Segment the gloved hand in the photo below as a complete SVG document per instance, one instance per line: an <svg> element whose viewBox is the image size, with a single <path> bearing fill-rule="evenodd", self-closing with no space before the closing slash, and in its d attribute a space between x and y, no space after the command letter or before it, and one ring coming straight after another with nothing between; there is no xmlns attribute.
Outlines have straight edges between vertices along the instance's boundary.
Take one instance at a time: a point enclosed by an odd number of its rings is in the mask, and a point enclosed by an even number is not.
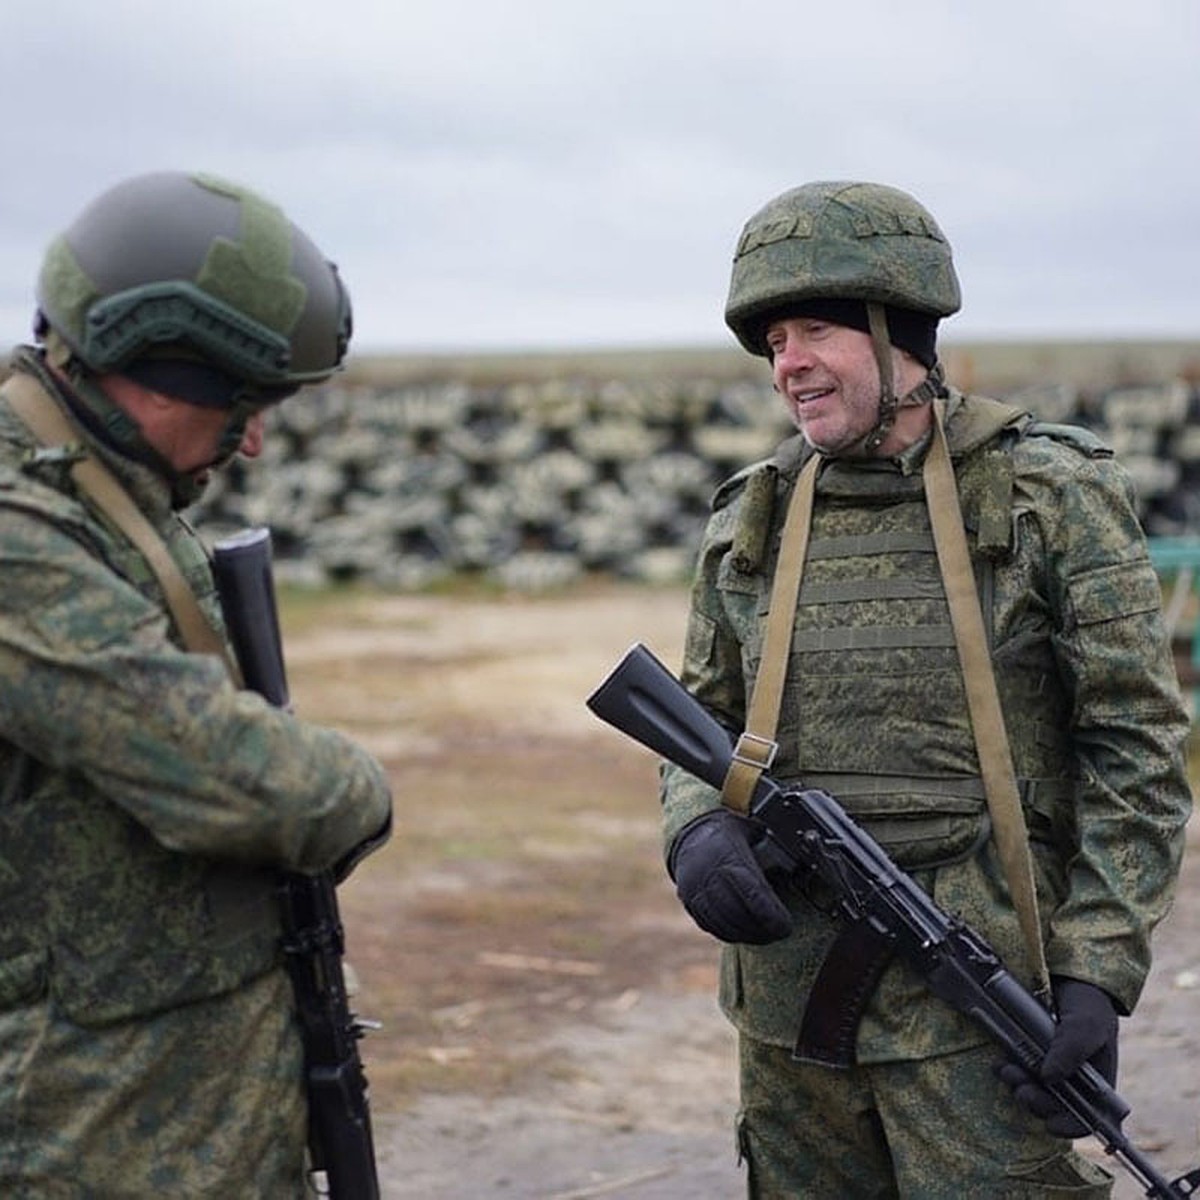
<svg viewBox="0 0 1200 1200"><path fill-rule="evenodd" d="M1086 1062L1090 1062L1110 1084L1115 1085L1118 1061L1118 1018L1114 1004L1106 992L1092 984L1064 977L1052 977L1051 984L1059 1016L1058 1025L1045 1055L1041 1071L1041 1082L1057 1084L1071 1075ZM1047 1131L1055 1136L1070 1138L1083 1136L1088 1131L1058 1104L1039 1082L1018 1064L1008 1062L1000 1066L996 1073L1011 1088L1018 1103L1045 1122Z"/></svg>
<svg viewBox="0 0 1200 1200"><path fill-rule="evenodd" d="M765 944L782 939L792 931L792 917L772 887L751 848L750 837L753 826L744 818L724 808L705 813L685 826L674 839L667 867L684 907L699 927L724 942Z"/></svg>

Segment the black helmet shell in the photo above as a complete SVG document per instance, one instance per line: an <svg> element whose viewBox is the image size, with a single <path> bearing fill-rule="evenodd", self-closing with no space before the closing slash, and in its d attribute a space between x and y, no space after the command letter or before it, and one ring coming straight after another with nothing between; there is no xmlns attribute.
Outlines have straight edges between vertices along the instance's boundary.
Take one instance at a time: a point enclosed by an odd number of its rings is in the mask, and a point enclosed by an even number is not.
<svg viewBox="0 0 1200 1200"><path fill-rule="evenodd" d="M105 373L141 357L196 357L256 386L283 388L324 380L340 366L348 347L352 327L349 298L335 268L275 204L247 188L208 175L165 171L128 178L95 198L48 248L37 284L37 302L45 320L89 369Z"/></svg>

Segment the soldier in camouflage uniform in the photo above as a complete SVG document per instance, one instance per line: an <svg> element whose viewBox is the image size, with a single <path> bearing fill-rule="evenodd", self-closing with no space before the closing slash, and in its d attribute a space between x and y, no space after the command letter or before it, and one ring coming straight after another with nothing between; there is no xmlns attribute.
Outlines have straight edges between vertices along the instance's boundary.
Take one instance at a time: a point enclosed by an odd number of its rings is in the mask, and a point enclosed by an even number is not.
<svg viewBox="0 0 1200 1200"><path fill-rule="evenodd" d="M391 796L380 765L349 741L235 688L217 656L186 652L147 561L74 483L71 467L89 456L109 467L166 545L216 629L222 628L206 552L177 510L196 498L209 472L241 449L252 457L261 448L263 409L337 369L350 338L350 303L333 267L276 206L245 189L209 177L167 172L132 178L99 196L48 250L38 286L38 345L18 348L0 398L0 1045L0 1195L51 1200L90 1197L299 1197L305 1194L306 1111L301 1046L289 979L282 965L275 874L345 868L387 835ZM68 417L76 440L64 447L41 447L10 402L14 384Z"/></svg>
<svg viewBox="0 0 1200 1200"><path fill-rule="evenodd" d="M735 735L742 732L759 667L784 514L801 468L819 453L810 531L778 724L774 777L829 790L942 905L984 933L1022 979L1033 974L987 819L984 787L921 474L940 405L1030 844L1044 952L1061 1021L1044 1065L1047 1078L1066 1075L1087 1059L1115 1077L1118 1017L1132 1012L1150 964L1149 934L1169 906L1191 802L1181 749L1188 727L1160 614L1161 599L1125 476L1104 445L1082 430L1038 423L1025 412L946 386L936 356L937 322L960 306L948 242L927 210L898 189L863 183L813 183L782 194L747 222L735 254L726 320L746 349L770 360L775 385L801 433L721 487L698 556L682 681ZM891 963L869 999L858 1030L855 1065L843 1071L792 1058L801 1013L836 929L788 883L772 888L749 847L746 822L710 787L667 765L662 786L668 866L682 901L699 925L723 941L719 1003L739 1032L741 1075L740 1145L753 1197L1106 1197L1112 1179L1070 1146L1079 1129L1020 1068L1001 1066L981 1030L930 995L905 964Z"/></svg>

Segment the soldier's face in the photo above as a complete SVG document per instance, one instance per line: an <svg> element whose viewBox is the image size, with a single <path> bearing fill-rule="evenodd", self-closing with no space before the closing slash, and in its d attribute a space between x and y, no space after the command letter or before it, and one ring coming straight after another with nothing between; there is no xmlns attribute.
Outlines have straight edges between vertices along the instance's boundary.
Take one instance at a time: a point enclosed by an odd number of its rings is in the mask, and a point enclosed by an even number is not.
<svg viewBox="0 0 1200 1200"><path fill-rule="evenodd" d="M187 404L180 401L174 411L174 418L157 448L180 474L203 473L226 460L221 452L230 416L226 411ZM258 412L249 417L241 435L238 452L248 458L255 458L262 452L264 433L264 413Z"/></svg>
<svg viewBox="0 0 1200 1200"><path fill-rule="evenodd" d="M150 389L123 375L110 373L98 377L100 387L116 405L136 422L144 439L179 474L202 480L211 469L229 460L235 451L248 458L258 457L264 447L265 409L251 412L240 429L233 430L238 440L236 446L231 445L231 412L226 409L197 405Z"/></svg>
<svg viewBox="0 0 1200 1200"><path fill-rule="evenodd" d="M813 447L830 456L851 448L874 428L878 417L881 386L870 334L813 317L797 317L775 321L767 328L765 340L771 353L774 386L785 402L793 422Z"/></svg>

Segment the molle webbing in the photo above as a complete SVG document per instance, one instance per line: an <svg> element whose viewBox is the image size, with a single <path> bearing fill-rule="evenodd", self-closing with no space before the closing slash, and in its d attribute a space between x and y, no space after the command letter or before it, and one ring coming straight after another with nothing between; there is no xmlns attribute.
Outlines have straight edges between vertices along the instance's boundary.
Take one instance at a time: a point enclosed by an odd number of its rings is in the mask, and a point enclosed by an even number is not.
<svg viewBox="0 0 1200 1200"><path fill-rule="evenodd" d="M807 605L834 603L849 603L863 600L928 598L931 594L928 584L923 581L906 579L861 579L818 583L805 581L800 592L800 604Z"/></svg>
<svg viewBox="0 0 1200 1200"><path fill-rule="evenodd" d="M792 652L816 652L913 647L953 647L955 643L952 625L942 624L915 626L850 626L833 629L795 630L791 642ZM798 602L800 606L851 603L862 601L941 598L942 590L926 580L897 576L884 579L856 579L822 582L802 579ZM929 531L887 531L861 535L810 539L807 562L898 553L925 553L934 557L937 548Z"/></svg>
<svg viewBox="0 0 1200 1200"><path fill-rule="evenodd" d="M813 539L810 543L807 561L811 561L898 552L924 552L935 555L936 549L931 533L924 531L884 531L871 533Z"/></svg>
<svg viewBox="0 0 1200 1200"><path fill-rule="evenodd" d="M818 652L910 648L953 648L955 644L953 630L948 626L897 628L879 626L814 631L794 634L791 644L792 650L800 652Z"/></svg>

